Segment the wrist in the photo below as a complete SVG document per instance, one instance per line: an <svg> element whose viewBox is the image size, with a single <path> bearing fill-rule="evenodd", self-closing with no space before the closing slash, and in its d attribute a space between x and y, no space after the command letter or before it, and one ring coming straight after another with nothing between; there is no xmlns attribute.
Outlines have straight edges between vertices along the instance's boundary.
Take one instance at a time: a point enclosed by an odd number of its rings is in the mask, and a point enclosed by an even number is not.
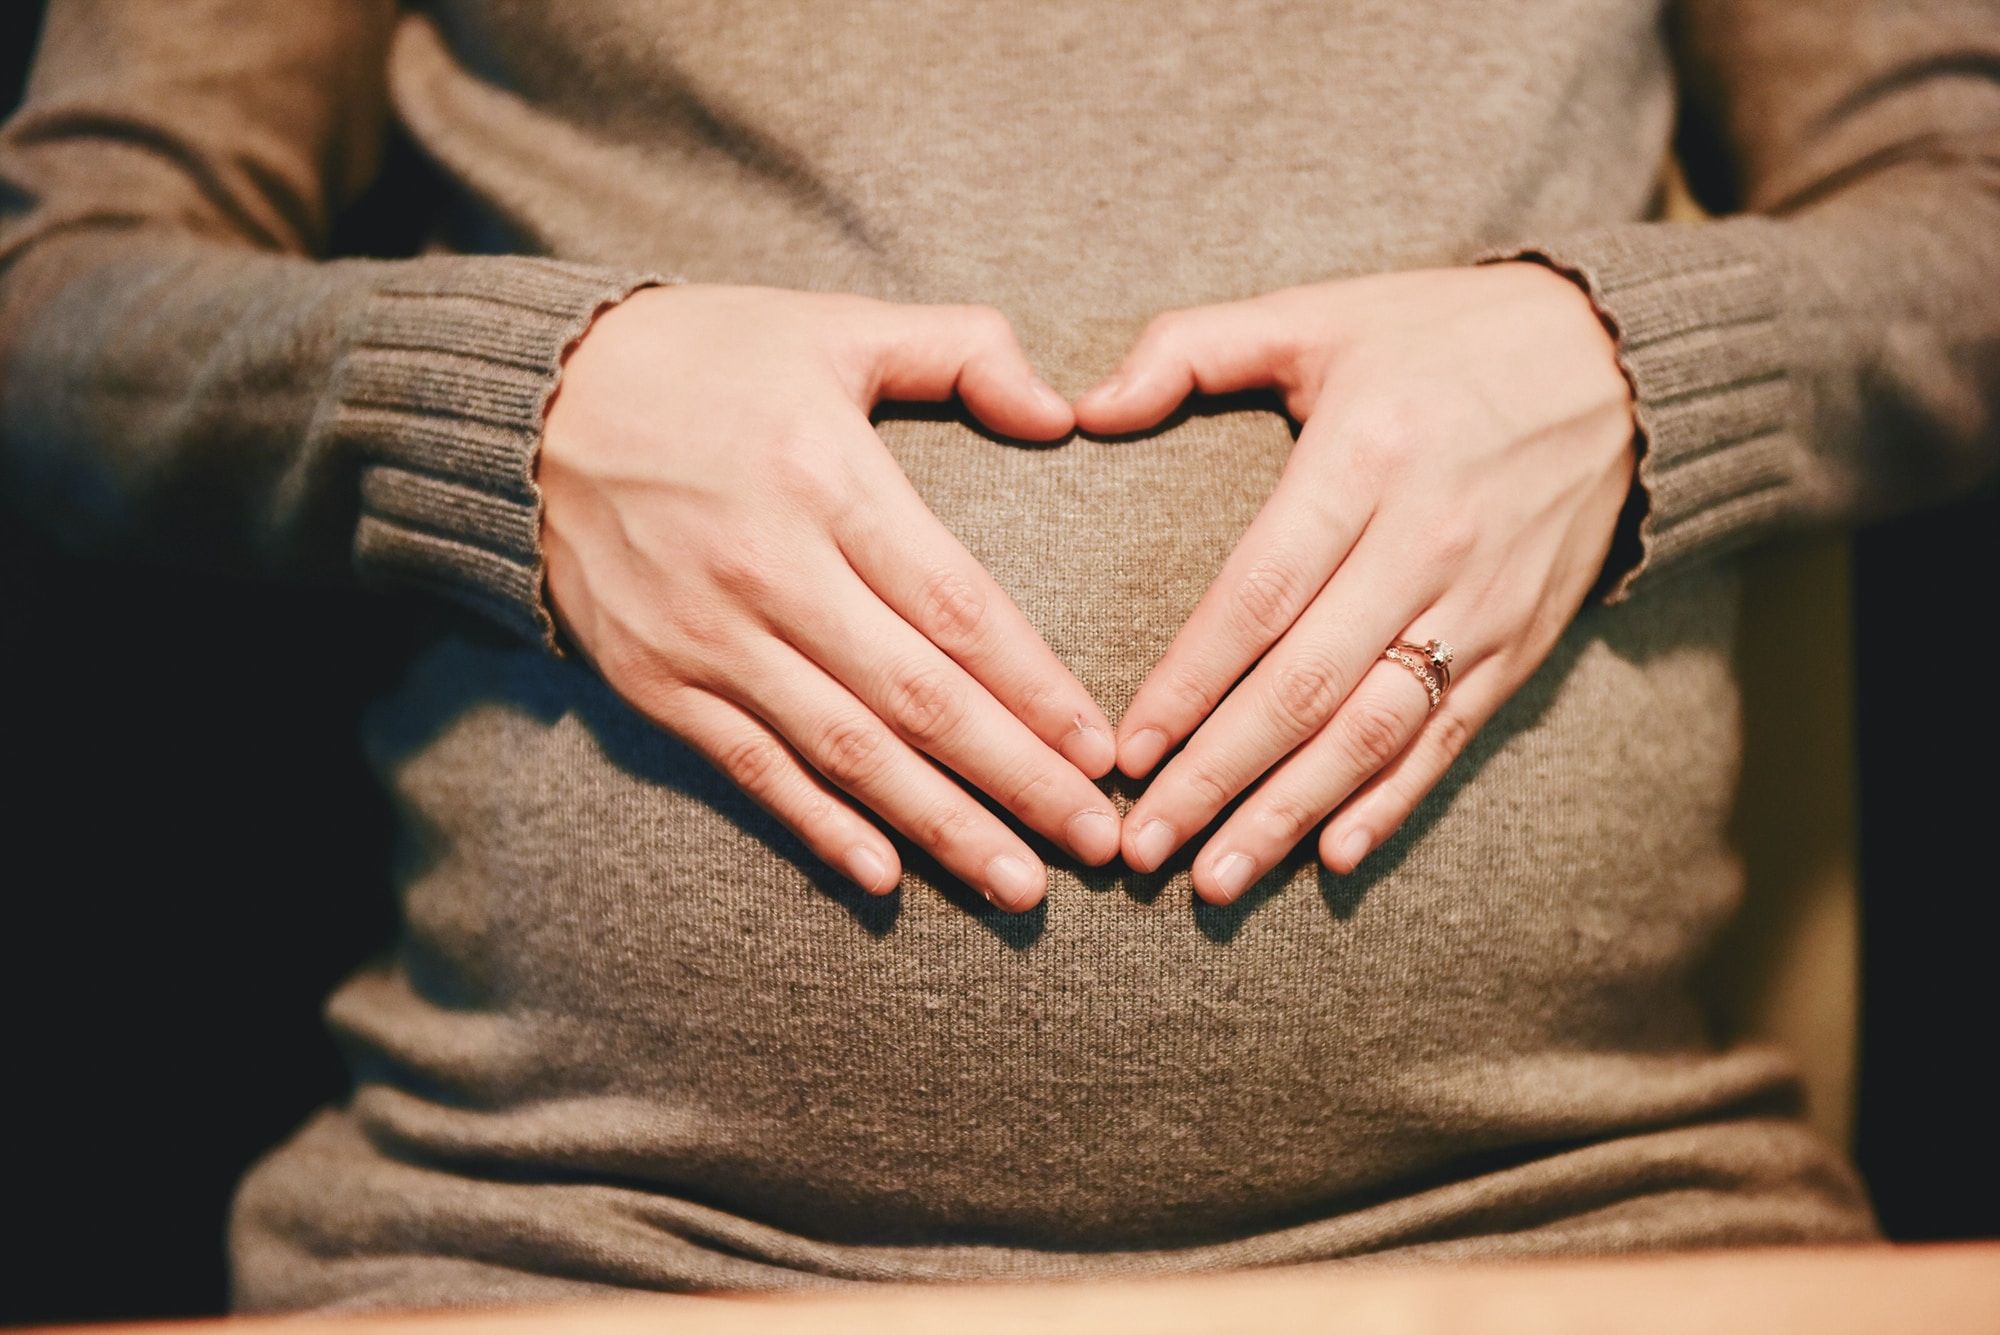
<svg viewBox="0 0 2000 1335"><path fill-rule="evenodd" d="M1648 510L1648 500L1641 483L1641 463L1646 441L1639 420L1637 386L1623 359L1619 331L1582 276L1534 253L1511 259L1487 262L1483 267L1514 270L1541 292L1563 333L1551 345L1564 366L1586 381L1585 400L1600 405L1605 424L1588 436L1604 443L1607 466L1616 481L1619 504L1609 523L1601 566L1585 601L1602 601L1639 565L1642 556L1641 527Z"/></svg>
<svg viewBox="0 0 2000 1335"><path fill-rule="evenodd" d="M1694 222L1649 221L1614 224L1496 249L1477 258L1482 265L1531 260L1578 284L1615 335L1619 362L1633 388L1639 456L1634 490L1638 498L1622 520L1620 538L1631 559L1608 565L1601 602L1618 603L1676 568L1720 555L1748 539L1784 513L1794 477L1796 395L1781 318L1781 291L1767 242L1781 223L1761 217Z"/></svg>
<svg viewBox="0 0 2000 1335"><path fill-rule="evenodd" d="M341 347L319 427L360 460L360 511L353 551L357 577L372 587L433 594L470 608L547 649L556 648L542 588L538 496L532 474L534 453L561 354L600 308L649 280L637 274L528 256L438 256L384 265L383 279L342 330Z"/></svg>

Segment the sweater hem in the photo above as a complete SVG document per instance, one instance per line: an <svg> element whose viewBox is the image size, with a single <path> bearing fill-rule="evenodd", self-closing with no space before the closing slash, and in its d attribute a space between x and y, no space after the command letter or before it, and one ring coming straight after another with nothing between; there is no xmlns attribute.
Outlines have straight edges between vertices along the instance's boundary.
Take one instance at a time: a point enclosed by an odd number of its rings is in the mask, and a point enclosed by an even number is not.
<svg viewBox="0 0 2000 1335"><path fill-rule="evenodd" d="M1785 507L1790 487L1792 377L1780 335L1781 299L1777 279L1727 223L1627 223L1486 252L1476 262L1528 261L1542 264L1572 280L1585 292L1614 340L1618 364L1632 391L1638 456L1633 487L1593 598L1614 605L1699 554L1711 555L1737 544Z"/></svg>
<svg viewBox="0 0 2000 1335"><path fill-rule="evenodd" d="M354 549L356 572L363 582L419 589L449 597L500 622L556 657L566 656L547 596L541 494L535 475L543 424L568 354L601 312L644 287L680 282L678 277L516 256L452 258L413 266L366 300L337 375L328 428L357 447L362 457L361 514Z"/></svg>

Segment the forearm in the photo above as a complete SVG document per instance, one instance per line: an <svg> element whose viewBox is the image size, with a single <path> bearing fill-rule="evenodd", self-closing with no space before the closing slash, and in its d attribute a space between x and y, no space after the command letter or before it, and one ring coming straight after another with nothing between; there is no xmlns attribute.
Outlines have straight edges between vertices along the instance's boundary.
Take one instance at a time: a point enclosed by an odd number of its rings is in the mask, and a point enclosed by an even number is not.
<svg viewBox="0 0 2000 1335"><path fill-rule="evenodd" d="M1727 215L1702 223L1637 222L1522 240L1487 257L1540 257L1585 283L1617 336L1621 362L1633 382L1642 449L1631 557L1610 574L1613 601L1655 576L1802 522L1863 522L1963 492L2000 469L2000 307L1986 297L2000 288L2000 88L1967 53L2000 44L2000 22L1968 7L1951 16L1906 15L1893 7L1820 18L1809 5L1757 0L1730 6L1690 4L1689 79L1698 104L1728 138L1734 180L1711 202Z"/></svg>
<svg viewBox="0 0 2000 1335"><path fill-rule="evenodd" d="M388 110L382 84L397 8L387 0L304 0L278 8L244 0L60 0L51 6L24 106L0 130L0 475L25 511L70 544L298 577L350 578L423 587L474 605L547 644L553 627L543 602L533 464L543 413L565 349L599 308L631 291L644 275L516 257L324 260L335 217L372 179Z"/></svg>
<svg viewBox="0 0 2000 1335"><path fill-rule="evenodd" d="M643 276L521 257L314 261L166 231L94 229L49 235L0 272L0 423L7 483L60 538L74 545L281 575L424 587L475 605L534 638L546 638L532 463L544 405L555 384L561 354L599 308L631 291Z"/></svg>

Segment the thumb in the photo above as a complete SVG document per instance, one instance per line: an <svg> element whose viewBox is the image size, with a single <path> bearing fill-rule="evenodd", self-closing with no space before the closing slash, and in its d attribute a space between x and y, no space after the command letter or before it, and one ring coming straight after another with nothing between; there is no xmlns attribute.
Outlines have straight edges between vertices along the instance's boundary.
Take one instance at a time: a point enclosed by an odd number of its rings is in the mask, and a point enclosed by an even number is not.
<svg viewBox="0 0 2000 1335"><path fill-rule="evenodd" d="M1216 394L1278 385L1288 345L1281 323L1269 306L1254 299L1164 312L1151 320L1115 371L1075 403L1076 423L1087 431L1112 434L1142 429L1158 423L1193 391Z"/></svg>
<svg viewBox="0 0 2000 1335"><path fill-rule="evenodd" d="M1005 315L989 305L884 305L876 333L878 364L876 400L943 401L957 394L980 421L997 432L1023 439L1048 440L1062 436L1075 426L1068 401L1036 374Z"/></svg>

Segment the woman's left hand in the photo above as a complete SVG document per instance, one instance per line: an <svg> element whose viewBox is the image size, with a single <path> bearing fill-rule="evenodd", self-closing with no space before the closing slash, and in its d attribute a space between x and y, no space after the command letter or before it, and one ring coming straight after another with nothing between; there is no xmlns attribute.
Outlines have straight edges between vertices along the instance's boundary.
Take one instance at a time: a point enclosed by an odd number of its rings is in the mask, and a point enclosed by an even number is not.
<svg viewBox="0 0 2000 1335"><path fill-rule="evenodd" d="M1303 427L1276 488L1118 724L1118 767L1133 778L1148 773L1171 746L1189 740L1129 810L1120 833L1125 862L1150 872L1248 786L1261 781L1194 859L1195 891L1210 903L1230 903L1338 807L1319 836L1319 858L1331 871L1349 872L1402 823L1486 721L1545 659L1602 571L1637 462L1631 396L1609 333L1575 283L1538 263L1514 262L1373 276L1293 288L1237 302L1165 312L1150 324L1117 371L1074 404L1081 428L1121 434L1153 426L1195 389L1209 394L1273 387ZM1416 673L1382 656L1394 640L1450 644L1452 683L1435 710Z"/></svg>

